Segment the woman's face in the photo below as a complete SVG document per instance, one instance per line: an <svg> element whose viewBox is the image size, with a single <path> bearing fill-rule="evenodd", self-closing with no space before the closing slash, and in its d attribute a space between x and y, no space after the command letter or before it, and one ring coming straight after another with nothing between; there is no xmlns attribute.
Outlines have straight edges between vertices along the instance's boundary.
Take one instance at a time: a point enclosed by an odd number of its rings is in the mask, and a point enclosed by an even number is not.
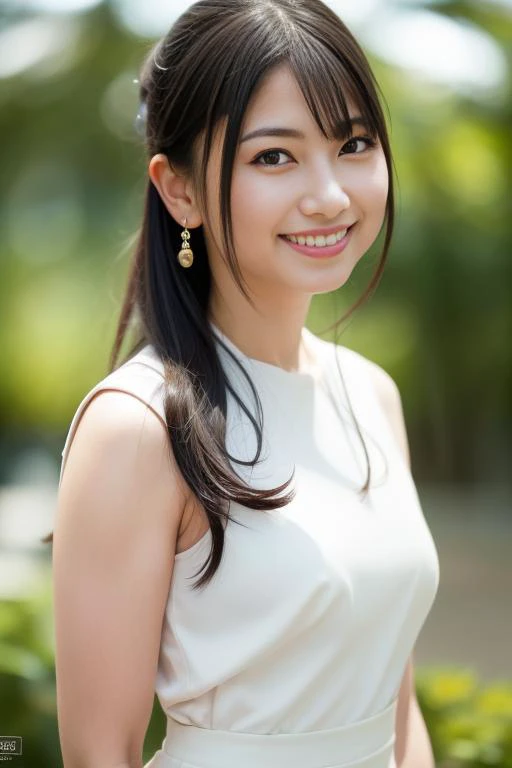
<svg viewBox="0 0 512 768"><path fill-rule="evenodd" d="M285 297L290 294L310 295L331 291L345 284L357 263L377 237L383 222L388 189L388 172L381 144L370 146L361 138L367 134L364 125L353 124L352 139L330 142L320 131L289 68L283 65L271 72L251 101L243 123L233 171L231 201L235 250L242 274L254 295ZM224 125L214 138L207 176L207 201L213 230L203 227L215 284L222 290L222 282L232 279L221 256L220 245L219 184ZM343 239L345 247L334 254L319 247L305 254L282 236L328 228L343 232L347 226L352 227ZM249 134L265 128L293 129L304 136L261 136L249 138ZM358 117L358 109L349 103L351 119Z"/></svg>

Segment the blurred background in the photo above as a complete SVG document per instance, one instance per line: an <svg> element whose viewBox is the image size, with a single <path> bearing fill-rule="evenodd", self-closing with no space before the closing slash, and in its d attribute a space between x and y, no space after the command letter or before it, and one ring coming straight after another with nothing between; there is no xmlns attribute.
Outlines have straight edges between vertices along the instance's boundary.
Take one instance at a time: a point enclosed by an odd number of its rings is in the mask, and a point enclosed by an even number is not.
<svg viewBox="0 0 512 768"><path fill-rule="evenodd" d="M512 0L419 1L385 0L329 0L367 51L385 98L398 179L398 215L395 239L382 281L372 299L352 316L340 340L388 369L400 388L411 448L412 468L423 509L438 549L442 573L438 595L416 646L417 693L429 728L438 765L512 766L512 566L512 343L512 113L510 63L512 54ZM39 542L53 525L62 447L72 416L87 390L105 376L132 246L141 219L146 170L145 152L136 130L138 68L148 49L190 3L171 0L0 0L0 530L0 733L23 738L23 754L11 763L29 768L60 765L56 724L51 585L51 546ZM318 334L355 301L369 282L382 241L378 241L339 295L315 298L308 324ZM163 739L163 719L156 706L146 742L146 760Z"/></svg>

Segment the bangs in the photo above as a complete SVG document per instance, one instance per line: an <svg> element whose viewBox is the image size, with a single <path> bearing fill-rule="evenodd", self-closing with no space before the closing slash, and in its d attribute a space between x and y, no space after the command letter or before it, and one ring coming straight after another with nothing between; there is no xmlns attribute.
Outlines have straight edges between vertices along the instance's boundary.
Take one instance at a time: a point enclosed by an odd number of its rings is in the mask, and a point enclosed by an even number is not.
<svg viewBox="0 0 512 768"><path fill-rule="evenodd" d="M370 92L356 71L348 72L347 66L336 54L316 39L301 35L300 45L294 46L286 58L293 72L310 111L315 121L325 137L331 140L341 140L351 137L352 131L348 102L352 102L355 113L351 117L362 117L367 132L374 138L382 136L382 122L374 108L375 95Z"/></svg>
<svg viewBox="0 0 512 768"><path fill-rule="evenodd" d="M353 118L357 118L367 136L381 143L391 179L391 159L386 124L378 96L378 86L362 50L338 17L325 6L312 0L312 11L302 2L282 8L279 0L265 6L265 14L258 0L246 0L253 13L239 12L225 23L233 42L217 56L217 67L209 66L210 78L198 80L197 110L203 110L208 103L201 132L196 135L198 164L194 169L197 192L206 225L212 230L206 195L207 170L214 138L218 128L225 126L221 155L218 202L222 220L219 249L224 252L227 264L242 293L250 301L236 255L233 239L231 204L231 190L233 171L243 121L250 102L275 68L287 64L294 77L315 122L327 140L344 141L354 135ZM391 180L387 205L390 211L394 202ZM206 67L202 51L195 56Z"/></svg>

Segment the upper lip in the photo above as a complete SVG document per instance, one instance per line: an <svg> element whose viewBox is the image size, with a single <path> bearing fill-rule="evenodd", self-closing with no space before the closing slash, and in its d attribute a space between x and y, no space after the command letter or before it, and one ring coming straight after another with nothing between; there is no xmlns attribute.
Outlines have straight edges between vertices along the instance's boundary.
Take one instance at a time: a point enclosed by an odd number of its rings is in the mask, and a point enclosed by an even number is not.
<svg viewBox="0 0 512 768"><path fill-rule="evenodd" d="M354 222L350 224L339 225L327 228L318 228L305 231L294 232L290 233L283 233L287 235L300 236L313 236L322 235L327 236L349 228Z"/></svg>

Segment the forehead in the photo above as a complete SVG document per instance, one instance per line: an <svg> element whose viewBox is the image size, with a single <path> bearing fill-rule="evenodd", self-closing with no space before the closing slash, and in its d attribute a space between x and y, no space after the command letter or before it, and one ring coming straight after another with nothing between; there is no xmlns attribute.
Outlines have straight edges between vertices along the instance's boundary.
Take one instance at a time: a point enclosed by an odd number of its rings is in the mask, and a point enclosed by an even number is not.
<svg viewBox="0 0 512 768"><path fill-rule="evenodd" d="M291 126L295 120L300 121L304 125L309 122L314 129L319 130L293 72L287 63L283 63L269 72L264 78L253 95L248 105L243 122L243 130L256 128L260 125L277 125L281 119ZM345 99L351 116L355 115L358 111L356 103L346 94Z"/></svg>

